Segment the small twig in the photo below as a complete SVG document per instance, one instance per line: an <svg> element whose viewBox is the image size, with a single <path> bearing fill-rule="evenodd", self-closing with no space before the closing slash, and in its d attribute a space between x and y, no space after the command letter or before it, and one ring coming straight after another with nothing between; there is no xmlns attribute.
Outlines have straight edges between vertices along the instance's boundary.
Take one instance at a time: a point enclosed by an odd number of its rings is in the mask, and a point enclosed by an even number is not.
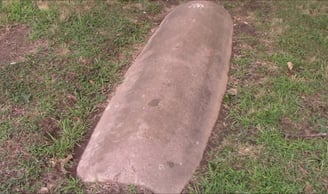
<svg viewBox="0 0 328 194"><path fill-rule="evenodd" d="M62 173L67 174L67 172L65 168L65 166L72 158L73 160L73 157L70 153L66 158L62 159L59 159L60 166L61 172L64 172Z"/></svg>
<svg viewBox="0 0 328 194"><path fill-rule="evenodd" d="M317 134L313 134L297 135L285 134L285 138L320 138L320 137L324 138L328 137L328 133L315 133Z"/></svg>

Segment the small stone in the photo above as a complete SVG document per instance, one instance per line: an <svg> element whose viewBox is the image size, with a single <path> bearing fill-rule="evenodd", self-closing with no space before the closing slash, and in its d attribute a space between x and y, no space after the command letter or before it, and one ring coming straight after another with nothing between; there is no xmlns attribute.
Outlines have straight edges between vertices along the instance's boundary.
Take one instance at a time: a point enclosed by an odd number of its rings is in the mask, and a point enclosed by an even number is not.
<svg viewBox="0 0 328 194"><path fill-rule="evenodd" d="M291 62L288 62L287 65L289 70L292 71L294 66L295 65Z"/></svg>
<svg viewBox="0 0 328 194"><path fill-rule="evenodd" d="M46 187L42 187L39 191L38 193L43 194L49 193L49 189Z"/></svg>
<svg viewBox="0 0 328 194"><path fill-rule="evenodd" d="M234 96L238 94L238 90L235 88L231 88L229 89L228 89L227 93Z"/></svg>

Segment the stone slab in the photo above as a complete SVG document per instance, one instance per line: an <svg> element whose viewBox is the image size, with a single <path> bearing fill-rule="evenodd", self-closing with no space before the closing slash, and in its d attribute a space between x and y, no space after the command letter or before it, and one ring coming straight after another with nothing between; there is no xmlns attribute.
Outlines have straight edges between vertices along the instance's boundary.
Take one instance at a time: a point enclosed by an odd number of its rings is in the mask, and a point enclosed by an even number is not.
<svg viewBox="0 0 328 194"><path fill-rule="evenodd" d="M206 1L193 1L179 6L167 15L135 61L127 71L124 81L117 89L96 127L82 156L77 169L78 176L85 182L110 182L115 181L126 184L134 184L146 187L157 193L180 193L189 180L200 162L210 134L218 116L222 99L226 89L232 44L232 34L233 24L229 13L222 7L212 2Z"/></svg>

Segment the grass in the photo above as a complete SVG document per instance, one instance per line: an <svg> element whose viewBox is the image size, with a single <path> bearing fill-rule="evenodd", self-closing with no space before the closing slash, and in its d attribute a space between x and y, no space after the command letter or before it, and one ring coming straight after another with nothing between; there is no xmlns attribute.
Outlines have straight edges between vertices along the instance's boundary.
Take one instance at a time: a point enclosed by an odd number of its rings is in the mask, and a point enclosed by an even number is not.
<svg viewBox="0 0 328 194"><path fill-rule="evenodd" d="M206 154L209 159L207 168L203 169L189 187L188 191L194 193L324 193L328 191L328 144L326 139L311 139L303 138L305 134L328 133L327 99L328 93L326 86L328 82L328 59L327 38L328 28L327 3L320 1L300 1L296 4L289 1L282 1L273 3L245 1L246 2L226 2L226 6L232 14L236 14L240 19L235 27L235 45L230 74L231 80L228 89L234 88L238 91L237 95L226 94L223 104L227 108L225 120L227 128L224 132L216 130L217 135L225 138L218 143L219 147L210 148ZM257 34L251 34L239 27L245 21L256 30ZM292 71L288 71L287 62L292 62L294 66ZM286 137L291 134L293 138Z"/></svg>
<svg viewBox="0 0 328 194"><path fill-rule="evenodd" d="M327 111L328 93L326 86L328 82L328 28L327 3L323 1L300 1L296 3L288 1L271 2L267 1L225 1L225 6L235 18L234 53L231 62L230 79L228 88L237 92L227 93L224 99L221 123L225 123L225 128L215 127L210 146L205 155L207 166L202 167L186 191L192 193L328 193L328 144L326 139L314 138L303 138L306 134L327 133L328 119ZM58 1L39 2L26 0L0 1L0 27L26 24L29 28L29 41L41 41L48 45L25 57L25 61L12 64L0 64L0 191L4 193L36 193L41 191L55 193L81 193L96 192L98 188L88 188L68 170L73 169L77 159L74 151L83 142L89 129L93 127L103 108L108 95L120 80L124 69L130 63L135 45L144 43L147 34L166 4L159 1ZM129 185L124 192L135 193L139 191L135 185ZM287 62L293 62L293 70L288 70Z"/></svg>
<svg viewBox="0 0 328 194"><path fill-rule="evenodd" d="M0 10L1 14L0 25L11 25L26 24L30 28L29 35L30 41L43 41L47 43L47 47L27 56L25 61L10 65L6 64L0 66L0 111L0 140L1 152L0 191L6 193L18 192L35 193L43 189L48 192L63 193L79 193L88 192L79 180L62 170L73 168L75 161L70 160L63 164L59 162L74 153L74 149L84 140L87 132L96 121L94 117L102 111L102 104L107 98L108 93L112 91L114 85L120 81L122 69L129 64L134 50L134 45L142 43L153 25L155 16L160 13L164 5L157 2L140 1L135 3L120 1L93 1L54 2L49 1L40 5L35 1L27 1L9 1L1 2Z"/></svg>

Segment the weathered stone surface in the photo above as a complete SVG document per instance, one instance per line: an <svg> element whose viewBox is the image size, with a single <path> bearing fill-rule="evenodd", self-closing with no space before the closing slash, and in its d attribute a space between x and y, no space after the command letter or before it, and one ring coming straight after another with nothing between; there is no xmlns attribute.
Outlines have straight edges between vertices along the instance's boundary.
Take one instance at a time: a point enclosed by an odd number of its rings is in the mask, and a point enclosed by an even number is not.
<svg viewBox="0 0 328 194"><path fill-rule="evenodd" d="M85 182L96 182L117 181L121 183L142 185L157 193L177 193L182 191L200 162L210 134L218 116L222 98L225 92L232 44L232 21L230 15L220 6L210 1L194 1L179 6L166 17L149 41L142 52L127 72L124 80L115 93L93 133L88 145L78 165L77 174Z"/></svg>

